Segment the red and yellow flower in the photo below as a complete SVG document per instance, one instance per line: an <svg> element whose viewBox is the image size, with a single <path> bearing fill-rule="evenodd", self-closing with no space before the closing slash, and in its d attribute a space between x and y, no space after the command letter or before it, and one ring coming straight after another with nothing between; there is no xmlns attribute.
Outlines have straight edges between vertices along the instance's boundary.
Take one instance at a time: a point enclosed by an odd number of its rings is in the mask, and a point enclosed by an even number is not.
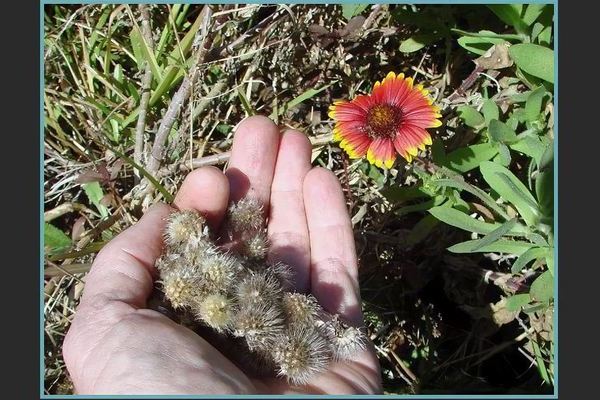
<svg viewBox="0 0 600 400"><path fill-rule="evenodd" d="M417 155L419 149L424 150L426 145L431 145L432 139L426 129L440 126L440 110L428 96L429 92L420 85L414 85L412 78L390 72L382 82L376 82L370 95L359 95L351 101L337 101L329 108L329 117L336 121L333 133L335 141L340 141L340 147L346 151L351 158L359 158L366 155L369 162L381 168L391 168L398 154L409 162Z"/></svg>

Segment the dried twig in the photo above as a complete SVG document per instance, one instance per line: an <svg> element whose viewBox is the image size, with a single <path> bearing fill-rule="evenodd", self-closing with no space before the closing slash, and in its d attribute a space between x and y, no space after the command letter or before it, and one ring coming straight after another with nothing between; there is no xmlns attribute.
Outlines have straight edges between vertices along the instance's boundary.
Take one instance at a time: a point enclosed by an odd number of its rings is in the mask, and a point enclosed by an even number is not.
<svg viewBox="0 0 600 400"><path fill-rule="evenodd" d="M227 162L230 157L230 152L223 152L225 153L216 154L195 159L191 159L191 167L189 162L181 163L179 167L181 171L187 171L207 166L223 164ZM320 146L331 142L332 138L332 134L325 134L310 139L311 143L314 147Z"/></svg>
<svg viewBox="0 0 600 400"><path fill-rule="evenodd" d="M44 222L49 222L66 214L71 212L78 211L85 211L91 213L93 212L84 205L79 203L69 202L65 202L50 210L44 212Z"/></svg>
<svg viewBox="0 0 600 400"><path fill-rule="evenodd" d="M147 166L147 170L151 175L155 175L160 166L164 156L165 143L177 116L182 108L183 104L189 97L193 84L198 76L199 70L198 66L203 63L211 41L208 34L208 26L212 11L209 5L205 5L202 10L203 16L203 22L201 32L201 36L204 42L200 45L198 50L194 57L194 62L189 73L185 76L181 85L174 95L158 129Z"/></svg>
<svg viewBox="0 0 600 400"><path fill-rule="evenodd" d="M151 92L152 72L149 62L146 62L144 75L142 79L142 93L140 101L138 118L135 133L134 161L140 165L144 165L143 157L144 147L144 133L146 125L146 115ZM140 4L139 7L142 19L141 24L141 29L144 40L150 49L153 49L153 43L149 12L147 4ZM136 169L135 173L136 185L140 178L140 173Z"/></svg>

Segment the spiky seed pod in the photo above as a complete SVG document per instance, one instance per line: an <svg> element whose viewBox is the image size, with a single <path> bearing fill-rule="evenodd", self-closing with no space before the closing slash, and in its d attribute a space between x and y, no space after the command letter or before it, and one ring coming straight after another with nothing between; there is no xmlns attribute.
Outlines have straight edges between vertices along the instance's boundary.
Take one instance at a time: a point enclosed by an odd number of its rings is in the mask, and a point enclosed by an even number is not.
<svg viewBox="0 0 600 400"><path fill-rule="evenodd" d="M315 298L311 295L306 295L299 293L284 293L282 304L286 320L288 324L303 325L310 327L315 326L315 319L319 313L320 307Z"/></svg>
<svg viewBox="0 0 600 400"><path fill-rule="evenodd" d="M211 253L199 258L199 268L202 275L202 284L204 290L208 293L228 293L231 289L232 285L244 267L238 260L228 254L220 253Z"/></svg>
<svg viewBox="0 0 600 400"><path fill-rule="evenodd" d="M281 299L282 291L280 283L274 275L267 272L253 272L244 278L241 283L237 286L235 293L236 299L241 306L252 306L260 304L270 305L278 303Z"/></svg>
<svg viewBox="0 0 600 400"><path fill-rule="evenodd" d="M252 232L260 229L264 226L265 222L263 215L263 207L257 199L246 197L231 205L228 210L228 217L227 221L229 228L238 233L248 232Z"/></svg>
<svg viewBox="0 0 600 400"><path fill-rule="evenodd" d="M165 243L172 248L177 248L181 247L185 248L190 245L196 247L205 243L207 232L205 229L205 220L198 212L191 210L184 210L171 213L167 219L164 235Z"/></svg>
<svg viewBox="0 0 600 400"><path fill-rule="evenodd" d="M161 273L161 284L166 297L175 309L190 306L199 295L198 289L200 285L197 273L198 272L188 268L189 269L174 269L164 273Z"/></svg>
<svg viewBox="0 0 600 400"><path fill-rule="evenodd" d="M197 316L209 326L219 332L223 332L229 328L231 324L232 312L232 301L222 294L210 294L200 301L196 303L192 307Z"/></svg>
<svg viewBox="0 0 600 400"><path fill-rule="evenodd" d="M290 266L286 264L281 262L276 263L268 266L267 271L275 275L279 282L280 282L281 286L284 291L290 291L294 288L295 284L294 280L295 278L295 274L293 270Z"/></svg>
<svg viewBox="0 0 600 400"><path fill-rule="evenodd" d="M252 305L245 304L240 307L233 318L233 331L234 335L245 338L249 348L254 351L266 351L271 349L277 339L284 332L284 318L279 307L264 303L260 303Z"/></svg>
<svg viewBox="0 0 600 400"><path fill-rule="evenodd" d="M340 320L337 314L332 316L329 320L317 323L320 330L330 342L334 360L345 360L353 357L358 352L366 348L367 339L365 334L362 329L350 326Z"/></svg>
<svg viewBox="0 0 600 400"><path fill-rule="evenodd" d="M244 255L250 258L259 260L265 258L267 254L269 246L268 245L268 241L265 231L259 230L246 238L242 238L243 245L242 247L243 255Z"/></svg>
<svg viewBox="0 0 600 400"><path fill-rule="evenodd" d="M178 266L182 261L183 256L181 254L175 253L171 251L167 251L156 259L155 266L161 274L165 273L178 267Z"/></svg>
<svg viewBox="0 0 600 400"><path fill-rule="evenodd" d="M326 340L319 333L317 329L300 325L291 325L279 339L275 345L274 350L274 360L278 367L278 375L286 378L291 383L296 385L305 384L317 374L326 370L331 360L331 351Z"/></svg>

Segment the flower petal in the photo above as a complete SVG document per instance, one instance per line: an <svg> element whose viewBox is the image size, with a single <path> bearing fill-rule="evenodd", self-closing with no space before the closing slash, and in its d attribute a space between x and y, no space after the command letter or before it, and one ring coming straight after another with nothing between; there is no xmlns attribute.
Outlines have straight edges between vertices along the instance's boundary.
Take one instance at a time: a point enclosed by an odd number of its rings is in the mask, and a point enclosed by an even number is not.
<svg viewBox="0 0 600 400"><path fill-rule="evenodd" d="M366 117L366 113L365 109L364 109L353 102L338 102L329 107L329 117L337 121L363 121Z"/></svg>
<svg viewBox="0 0 600 400"><path fill-rule="evenodd" d="M368 135L364 133L361 122L355 121L345 121L336 123L333 133L334 133L334 140L340 141L340 147L346 151L351 158L357 158L365 155L372 140Z"/></svg>
<svg viewBox="0 0 600 400"><path fill-rule="evenodd" d="M367 160L371 163L381 168L385 167L388 169L392 167L396 158L393 141L389 138L376 138L371 144L368 149L367 154Z"/></svg>

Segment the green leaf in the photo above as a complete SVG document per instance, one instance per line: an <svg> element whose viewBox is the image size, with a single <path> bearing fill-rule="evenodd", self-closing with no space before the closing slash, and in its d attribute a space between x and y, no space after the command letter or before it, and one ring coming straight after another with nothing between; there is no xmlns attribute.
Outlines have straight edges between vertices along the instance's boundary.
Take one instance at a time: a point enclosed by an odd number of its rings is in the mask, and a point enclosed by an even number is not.
<svg viewBox="0 0 600 400"><path fill-rule="evenodd" d="M519 135L519 140L516 142L509 145L511 149L524 154L530 157L535 160L538 164L548 144L543 143L538 136L530 135L525 135L523 136Z"/></svg>
<svg viewBox="0 0 600 400"><path fill-rule="evenodd" d="M238 96L246 114L246 116L251 116L255 114L249 102L242 89L238 89Z"/></svg>
<svg viewBox="0 0 600 400"><path fill-rule="evenodd" d="M544 215L549 217L553 217L554 211L554 172L552 168L547 170L539 173L536 178L535 182L535 186L536 196L541 209Z"/></svg>
<svg viewBox="0 0 600 400"><path fill-rule="evenodd" d="M53 225L49 223L45 223L44 230L44 247L50 248L51 253L71 246L72 241L64 232Z"/></svg>
<svg viewBox="0 0 600 400"><path fill-rule="evenodd" d="M146 62L148 62L152 71L153 77L159 83L162 79L162 70L157 62L156 58L152 50L146 42L137 25L133 28L137 33L138 37L140 41L141 52Z"/></svg>
<svg viewBox="0 0 600 400"><path fill-rule="evenodd" d="M342 4L342 11L343 17L347 20L351 19L351 18L360 14L366 9L369 4Z"/></svg>
<svg viewBox="0 0 600 400"><path fill-rule="evenodd" d="M511 271L514 274L518 273L530 262L536 259L545 257L550 249L542 247L533 247L528 250L519 256L512 266Z"/></svg>
<svg viewBox="0 0 600 400"><path fill-rule="evenodd" d="M492 31L486 30L481 30L478 32L470 32L455 28L451 28L450 31L453 33L467 37L485 38L500 39L507 41L522 41L524 38L524 36L519 34L499 34Z"/></svg>
<svg viewBox="0 0 600 400"><path fill-rule="evenodd" d="M473 247L473 251L476 251L480 249L490 245L496 242L511 230L517 223L517 219L514 218L504 223L500 226L482 238L478 240L478 243Z"/></svg>
<svg viewBox="0 0 600 400"><path fill-rule="evenodd" d="M493 159L493 161L497 161L498 162L502 165L506 167L507 167L511 164L512 159L509 148L503 143L498 143L498 148L499 152L498 156Z"/></svg>
<svg viewBox="0 0 600 400"><path fill-rule="evenodd" d="M533 246L531 243L520 241L516 241L505 239L501 239L489 245L481 247L479 246L481 239L476 239L463 242L452 246L448 248L449 251L455 253L493 252L520 255Z"/></svg>
<svg viewBox="0 0 600 400"><path fill-rule="evenodd" d="M525 108L525 114L528 121L532 122L538 120L540 117L540 111L541 113L543 99L546 93L545 87L541 86L531 92L526 101Z"/></svg>
<svg viewBox="0 0 600 400"><path fill-rule="evenodd" d="M483 104L481 110L483 114L486 124L489 125L490 121L494 119L498 120L500 116L499 108L495 102L491 99L486 99Z"/></svg>
<svg viewBox="0 0 600 400"><path fill-rule="evenodd" d="M524 313L530 314L547 309L549 305L540 303L536 303L532 305L527 307L524 307L523 310Z"/></svg>
<svg viewBox="0 0 600 400"><path fill-rule="evenodd" d="M538 18L544 10L548 5L544 4L528 4L523 15L522 20L527 26L531 26Z"/></svg>
<svg viewBox="0 0 600 400"><path fill-rule="evenodd" d="M491 143L483 143L457 149L446 156L444 161L444 165L453 170L462 173L467 172L479 166L484 161L492 159L498 152L498 147Z"/></svg>
<svg viewBox="0 0 600 400"><path fill-rule="evenodd" d="M537 340L529 340L531 345L535 356L537 368L541 377L547 384L551 383L546 366L546 361L543 356L539 345Z"/></svg>
<svg viewBox="0 0 600 400"><path fill-rule="evenodd" d="M485 122L484 118L476 109L468 105L464 105L457 108L458 114L459 112L459 117L463 120L466 125L475 128L482 126Z"/></svg>
<svg viewBox="0 0 600 400"><path fill-rule="evenodd" d="M534 42L535 42L539 35L545 27L544 25L539 22L537 22L533 25L531 33L531 41Z"/></svg>
<svg viewBox="0 0 600 400"><path fill-rule="evenodd" d="M82 186L91 204L93 204L99 212L103 219L109 215L107 207L100 203L101 199L105 196L101 186L99 182L96 181L83 184Z"/></svg>
<svg viewBox="0 0 600 400"><path fill-rule="evenodd" d="M513 312L520 311L522 307L528 304L531 300L530 296L527 292L522 294L517 294L506 298L505 307L508 311Z"/></svg>
<svg viewBox="0 0 600 400"><path fill-rule="evenodd" d="M539 276L538 276L532 284L530 288L530 295L532 300L538 301L544 303L549 301L553 298L553 294L554 286L553 277L550 271L546 271Z"/></svg>
<svg viewBox="0 0 600 400"><path fill-rule="evenodd" d="M550 141L549 145L546 147L544 151L539 160L538 167L541 170L545 170L550 167L551 167L553 163L554 149L553 141Z"/></svg>
<svg viewBox="0 0 600 400"><path fill-rule="evenodd" d="M524 44L515 44L509 48L509 54L518 67L527 73L551 83L554 83L554 50L536 44L526 43Z"/></svg>
<svg viewBox="0 0 600 400"><path fill-rule="evenodd" d="M490 121L488 130L490 138L494 141L502 143L512 143L517 141L517 136L514 130L502 122L495 119Z"/></svg>
<svg viewBox="0 0 600 400"><path fill-rule="evenodd" d="M417 51L430 44L441 37L439 35L431 34L417 34L401 42L399 49L402 52L407 53L411 53Z"/></svg>
<svg viewBox="0 0 600 400"><path fill-rule="evenodd" d="M453 208L446 206L440 206L438 207L434 207L429 210L430 213L439 220L447 224L464 230L470 232L474 232L482 234L489 234L503 225L496 223L488 223L481 221ZM524 233L523 229L516 226L511 230L512 234L523 235Z"/></svg>
<svg viewBox="0 0 600 400"><path fill-rule="evenodd" d="M481 162L480 170L484 178L491 188L499 194L503 198L514 205L518 212L529 226L535 226L539 221L540 213L535 199L522 182L510 171L506 168L498 164L487 161Z"/></svg>
<svg viewBox="0 0 600 400"><path fill-rule="evenodd" d="M197 32L201 26L204 13L199 13L194 23L183 38L181 39L168 56L169 64L166 69L162 79L157 86L156 90L152 94L149 103L152 106L166 93L170 90L173 86L183 75L182 67L187 62L188 64L190 60L185 61L181 60L181 53L185 56L190 52L193 42Z"/></svg>
<svg viewBox="0 0 600 400"><path fill-rule="evenodd" d="M445 187L450 187L469 192L483 201L485 205L496 213L506 219L509 219L509 216L502 209L494 200L493 198L482 190L462 180L454 178L455 179L436 179L431 183Z"/></svg>
<svg viewBox="0 0 600 400"><path fill-rule="evenodd" d="M486 53L494 44L502 43L506 40L500 38L486 37L462 36L457 41L459 45L467 50L472 52L478 55L482 55Z"/></svg>
<svg viewBox="0 0 600 400"><path fill-rule="evenodd" d="M143 68L144 58L144 54L142 48L142 41L140 33L138 29L133 29L130 33L130 40L132 47L133 53L136 60L138 70L141 70Z"/></svg>
<svg viewBox="0 0 600 400"><path fill-rule="evenodd" d="M546 26L540 33L537 38L538 43L543 46L549 46L551 41L552 35L552 26Z"/></svg>
<svg viewBox="0 0 600 400"><path fill-rule="evenodd" d="M527 29L527 25L521 17L521 15L523 8L523 4L496 4L487 6L504 22L509 25L514 27L515 31L519 33L524 33Z"/></svg>
<svg viewBox="0 0 600 400"><path fill-rule="evenodd" d="M285 111L290 109L303 102L315 96L325 90L329 87L338 81L332 81L332 82L318 89L314 89L312 88L307 90L307 91L288 102L285 108L280 109L278 115L282 115ZM270 116L273 120L275 117L274 112Z"/></svg>

